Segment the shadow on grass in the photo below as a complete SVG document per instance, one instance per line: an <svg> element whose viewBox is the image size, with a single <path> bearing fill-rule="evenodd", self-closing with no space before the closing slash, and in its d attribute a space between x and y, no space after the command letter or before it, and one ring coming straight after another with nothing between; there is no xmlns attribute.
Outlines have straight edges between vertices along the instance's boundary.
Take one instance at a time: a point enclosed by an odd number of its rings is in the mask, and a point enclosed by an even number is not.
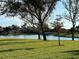
<svg viewBox="0 0 79 59"><path fill-rule="evenodd" d="M5 45L10 45L21 44L25 44L27 42L2 42L1 41L0 46Z"/></svg>
<svg viewBox="0 0 79 59"><path fill-rule="evenodd" d="M12 49L0 50L0 54L2 52L10 52L18 50L31 50L36 48L20 48L18 49Z"/></svg>
<svg viewBox="0 0 79 59"><path fill-rule="evenodd" d="M19 39L2 39L3 40L0 40L1 41L19 41ZM26 40L24 39L20 39L21 40Z"/></svg>
<svg viewBox="0 0 79 59"><path fill-rule="evenodd" d="M40 41L34 41L22 42L17 42L19 41L15 42L11 41L9 42L5 41L7 42L0 42L0 46L5 45L10 45L21 44L25 44L34 43L38 43Z"/></svg>
<svg viewBox="0 0 79 59"><path fill-rule="evenodd" d="M79 55L79 50L72 50L70 51L65 51L62 53L66 53L74 55L73 56L70 58L66 58L69 59L75 59L77 58L73 57L74 56L78 55L77 56Z"/></svg>
<svg viewBox="0 0 79 59"><path fill-rule="evenodd" d="M67 53L75 55L79 55L79 50L72 50L70 51L64 51L64 53Z"/></svg>
<svg viewBox="0 0 79 59"><path fill-rule="evenodd" d="M77 59L75 58L71 57L73 58L66 58L69 59Z"/></svg>

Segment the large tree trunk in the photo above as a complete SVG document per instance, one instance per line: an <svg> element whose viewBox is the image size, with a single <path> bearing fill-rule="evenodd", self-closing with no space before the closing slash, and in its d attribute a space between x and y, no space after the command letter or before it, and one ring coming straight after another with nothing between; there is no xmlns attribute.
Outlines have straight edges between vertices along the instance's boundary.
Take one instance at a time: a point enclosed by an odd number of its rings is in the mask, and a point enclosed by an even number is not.
<svg viewBox="0 0 79 59"><path fill-rule="evenodd" d="M38 34L38 39L40 40L41 39L40 34L39 32Z"/></svg>
<svg viewBox="0 0 79 59"><path fill-rule="evenodd" d="M43 28L43 25L41 23L41 27L43 38L43 40L46 41L47 39L46 40L46 35Z"/></svg>
<svg viewBox="0 0 79 59"><path fill-rule="evenodd" d="M74 41L75 33L75 25L73 23L72 34L72 41Z"/></svg>
<svg viewBox="0 0 79 59"><path fill-rule="evenodd" d="M60 33L58 31L58 41L60 47Z"/></svg>
<svg viewBox="0 0 79 59"><path fill-rule="evenodd" d="M72 41L74 41L74 32L72 32Z"/></svg>

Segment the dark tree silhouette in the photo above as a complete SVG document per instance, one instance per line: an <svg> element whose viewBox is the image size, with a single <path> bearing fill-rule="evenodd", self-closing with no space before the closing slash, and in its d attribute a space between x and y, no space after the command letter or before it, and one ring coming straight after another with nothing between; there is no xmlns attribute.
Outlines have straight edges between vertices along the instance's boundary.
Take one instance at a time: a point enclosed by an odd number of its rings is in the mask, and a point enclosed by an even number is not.
<svg viewBox="0 0 79 59"><path fill-rule="evenodd" d="M26 21L28 17L30 20L31 16L36 20L37 20L38 24L40 27L42 32L43 38L45 41L47 40L46 37L43 26L44 23L49 17L52 12L57 1L58 0L23 0L20 2L21 1L16 1L12 0L14 1L8 1L5 6L7 8L3 8L3 12L0 14L2 14L6 13L8 16L12 16L19 15L23 18L26 18Z"/></svg>
<svg viewBox="0 0 79 59"><path fill-rule="evenodd" d="M3 31L3 27L0 26L0 35Z"/></svg>
<svg viewBox="0 0 79 59"><path fill-rule="evenodd" d="M75 28L76 22L79 18L79 0L62 0L63 4L64 5L66 10L67 10L64 16L64 18L72 22L72 40L74 40Z"/></svg>
<svg viewBox="0 0 79 59"><path fill-rule="evenodd" d="M76 25L76 30L78 33L79 35L79 24L77 27Z"/></svg>

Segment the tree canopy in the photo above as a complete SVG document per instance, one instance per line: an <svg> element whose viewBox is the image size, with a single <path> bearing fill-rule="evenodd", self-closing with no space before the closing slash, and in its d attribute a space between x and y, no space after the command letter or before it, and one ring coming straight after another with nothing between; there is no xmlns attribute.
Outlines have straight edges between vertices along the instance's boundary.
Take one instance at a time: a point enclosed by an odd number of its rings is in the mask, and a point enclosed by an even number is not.
<svg viewBox="0 0 79 59"><path fill-rule="evenodd" d="M50 16L52 12L57 1L58 0L16 0L18 1L14 0L9 0L9 1L5 3L4 7L1 14L2 15L6 13L7 16L15 16L20 15L21 17L22 18L27 20L27 19L31 20L29 19L32 18L32 20L37 20L38 24L41 28L41 29L43 36L44 40L46 40L45 33L44 32L43 25Z"/></svg>

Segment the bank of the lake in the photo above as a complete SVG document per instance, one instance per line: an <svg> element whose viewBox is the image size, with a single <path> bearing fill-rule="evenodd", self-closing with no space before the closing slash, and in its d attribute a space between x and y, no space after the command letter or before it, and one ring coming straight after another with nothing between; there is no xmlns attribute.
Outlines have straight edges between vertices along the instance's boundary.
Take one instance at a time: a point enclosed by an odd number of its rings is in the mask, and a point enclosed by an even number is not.
<svg viewBox="0 0 79 59"><path fill-rule="evenodd" d="M72 34L64 33L60 33L60 37L64 37L71 38L72 36ZM79 38L79 34L77 33L75 34L74 35L75 38ZM53 36L57 36L57 34L52 34Z"/></svg>
<svg viewBox="0 0 79 59"><path fill-rule="evenodd" d="M36 40L23 39L21 40L15 39L0 39L0 59L79 59L79 41L73 41L67 40L69 41L65 40L67 41L61 41L61 46L58 46L58 41L55 40L51 41L52 40L48 41Z"/></svg>
<svg viewBox="0 0 79 59"><path fill-rule="evenodd" d="M28 35L0 35L0 38L10 38L23 39L32 39L37 40L38 39L38 35L36 34L28 34L30 35L26 34ZM47 40L58 40L58 36L50 35L46 35ZM63 40L72 40L72 38L70 37L60 37L62 41ZM75 38L75 40L79 40L79 38ZM42 35L41 34L41 39L43 39Z"/></svg>

